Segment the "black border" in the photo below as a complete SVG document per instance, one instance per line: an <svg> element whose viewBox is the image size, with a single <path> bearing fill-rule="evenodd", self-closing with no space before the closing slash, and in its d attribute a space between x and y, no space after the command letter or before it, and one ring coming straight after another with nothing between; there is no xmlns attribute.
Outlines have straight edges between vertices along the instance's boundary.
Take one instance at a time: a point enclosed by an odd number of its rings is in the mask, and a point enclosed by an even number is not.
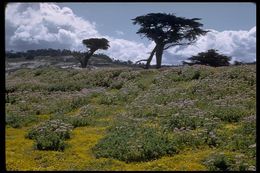
<svg viewBox="0 0 260 173"><path fill-rule="evenodd" d="M258 13L259 9L257 0L246 0L248 1L243 0L237 1L233 0L225 1L197 1L184 0L182 1L178 0L174 0L152 1L122 1L117 0L111 1L95 1L91 0L85 1L87 0L79 1L81 0L67 1L65 0L61 1L57 1L49 0L45 1L27 0L20 1L18 0L0 0L0 4L1 18L3 21L1 26L2 32L1 31L2 36L1 39L2 43L0 47L1 54L0 61L0 67L1 73L0 84L1 106L2 113L1 118L0 130L1 134L1 154L0 171L7 172L6 167L5 143L5 23L5 8L7 3L12 2L37 2L35 3L44 2L53 2L57 3L62 2L69 2L73 3L75 2L79 2L92 3L90 2L101 3L107 2L112 3L143 3L148 2L157 3L172 2L170 3L181 2L193 2L197 3L204 2L210 3L210 2L214 3L218 2L227 3L233 3L231 2L241 3L245 2L246 3L254 3L256 6L256 29L258 28ZM258 114L258 107L260 106L257 101L259 100L258 95L257 87L256 89L256 95L257 93L256 102L256 114ZM259 170L258 166L259 160L258 162L259 154L257 152L256 161L256 168L257 172ZM258 67L260 62L256 59L256 73L258 73ZM257 142L258 134L258 128L256 128L256 133L257 133L256 137L257 145L256 152L257 150L258 151L258 141ZM257 50L256 51L256 57L258 56L258 46L259 46L256 41ZM259 119L256 115L257 124L256 127L259 127L258 123ZM258 39L257 29L256 31L257 41ZM257 78L258 80L258 74L256 74ZM49 171L52 172L57 172L55 171ZM201 172L199 171L193 171L196 172ZM10 172L14 172L12 171L7 171ZM66 171L61 171L64 172L68 172Z"/></svg>

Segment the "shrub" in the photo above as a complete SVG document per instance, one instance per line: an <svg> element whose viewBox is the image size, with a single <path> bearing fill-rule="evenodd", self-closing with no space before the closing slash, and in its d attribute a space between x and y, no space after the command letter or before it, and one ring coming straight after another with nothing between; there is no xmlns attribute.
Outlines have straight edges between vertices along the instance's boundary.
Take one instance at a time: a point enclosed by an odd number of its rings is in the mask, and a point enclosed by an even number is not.
<svg viewBox="0 0 260 173"><path fill-rule="evenodd" d="M85 126L90 125L91 120L89 119L91 118L84 116L80 115L78 116L73 116L69 118L68 117L68 122L74 126L75 128L77 127L81 127Z"/></svg>
<svg viewBox="0 0 260 173"><path fill-rule="evenodd" d="M205 160L204 163L209 169L211 171L230 171L231 169L231 165L233 161L234 160L229 160L231 159L227 157L223 154L215 154L213 155L212 155Z"/></svg>
<svg viewBox="0 0 260 173"><path fill-rule="evenodd" d="M197 128L197 126L199 126L203 124L203 119L199 117L195 116L191 116L183 114L177 114L173 115L172 115L166 124L167 124L166 126L172 130L176 129L187 129L187 128L192 130Z"/></svg>
<svg viewBox="0 0 260 173"><path fill-rule="evenodd" d="M223 108L224 107L216 109L212 112L212 116L215 117L219 118L223 121L228 122L236 122L240 121L240 119L245 116L246 116L247 112L248 111L237 108L233 107L229 107Z"/></svg>
<svg viewBox="0 0 260 173"><path fill-rule="evenodd" d="M70 137L70 131L72 130L73 126L70 124L65 123L61 120L50 120L48 121L43 123L31 129L28 133L26 137L30 139L34 139L36 142L36 148L40 150L59 150L63 151L65 146L64 140L69 139Z"/></svg>
<svg viewBox="0 0 260 173"><path fill-rule="evenodd" d="M94 120L95 116L99 113L98 112L96 108L96 107L89 105L84 105L86 106L82 106L79 110L80 111L79 114L75 115L63 115L65 114L61 112L57 112L54 114L52 114L50 119L53 120L57 119L61 120L66 123L73 125L74 128L79 127L87 126L91 124Z"/></svg>
<svg viewBox="0 0 260 173"><path fill-rule="evenodd" d="M24 120L22 116L14 115L6 115L5 122L6 120L6 125L9 125L14 128L18 128L24 125Z"/></svg>
<svg viewBox="0 0 260 173"><path fill-rule="evenodd" d="M186 131L182 131L184 132L174 134L174 138L173 139L175 144L177 148L177 151L182 150L186 147L189 147L196 148L204 143L204 141L200 138L201 137L194 134L190 133Z"/></svg>
<svg viewBox="0 0 260 173"><path fill-rule="evenodd" d="M231 136L231 140L227 145L226 143L226 147L245 153L251 156L252 157L256 157L256 145L255 147L256 141L256 122L243 122L242 127L235 130L235 134Z"/></svg>
<svg viewBox="0 0 260 173"><path fill-rule="evenodd" d="M194 79L199 79L200 77L200 71L195 71L192 77L191 76L192 81Z"/></svg>
<svg viewBox="0 0 260 173"><path fill-rule="evenodd" d="M135 125L133 121L133 124L129 124L125 123L114 127L110 129L109 133L106 137L99 141L99 142L93 149L94 152L97 158L102 157L119 159L120 160L128 162L137 161L146 161L159 158L164 155L176 153L176 148L172 142L168 138L166 135L159 132L155 129L151 128L145 128L139 125Z"/></svg>
<svg viewBox="0 0 260 173"><path fill-rule="evenodd" d="M23 126L25 126L33 122L37 122L38 121L37 117L36 117L32 115L21 115L7 114L5 118L6 125L9 125L14 128L19 128Z"/></svg>
<svg viewBox="0 0 260 173"><path fill-rule="evenodd" d="M116 97L114 95L110 94L103 94L99 101L97 102L100 104L109 105L113 105L117 103L115 103L116 99L115 101Z"/></svg>
<svg viewBox="0 0 260 173"><path fill-rule="evenodd" d="M132 105L127 107L127 115L131 117L140 118L144 118L155 117L157 116L159 111L156 108L156 106L145 105L139 106L140 105L135 106L137 105L132 106Z"/></svg>
<svg viewBox="0 0 260 173"><path fill-rule="evenodd" d="M55 133L49 133L51 134L47 134L43 136L40 136L35 139L36 141L36 148L40 150L52 150L63 151L65 148L65 144L64 140L63 140Z"/></svg>
<svg viewBox="0 0 260 173"><path fill-rule="evenodd" d="M121 81L115 80L117 81L113 81L110 86L110 88L114 89L118 89L118 90L122 88L123 84L123 82Z"/></svg>
<svg viewBox="0 0 260 173"><path fill-rule="evenodd" d="M227 155L223 153L213 153L205 159L204 158L203 164L207 166L208 167L210 171L247 171L251 169L255 166L249 166L249 164L247 162L247 158L245 158L243 154L237 155L235 157L232 155Z"/></svg>
<svg viewBox="0 0 260 173"><path fill-rule="evenodd" d="M202 52L195 56L190 57L192 58L187 59L191 61L190 63L185 62L188 64L192 64L190 65L196 64L207 65L216 67L221 66L227 66L231 63L228 62L231 60L231 57L227 56L217 53L217 50L213 49L211 49L206 52Z"/></svg>
<svg viewBox="0 0 260 173"><path fill-rule="evenodd" d="M52 113L61 113L63 114L71 111L88 104L91 98L91 95L89 95L85 96L71 99L62 100L56 103L55 107L52 111Z"/></svg>

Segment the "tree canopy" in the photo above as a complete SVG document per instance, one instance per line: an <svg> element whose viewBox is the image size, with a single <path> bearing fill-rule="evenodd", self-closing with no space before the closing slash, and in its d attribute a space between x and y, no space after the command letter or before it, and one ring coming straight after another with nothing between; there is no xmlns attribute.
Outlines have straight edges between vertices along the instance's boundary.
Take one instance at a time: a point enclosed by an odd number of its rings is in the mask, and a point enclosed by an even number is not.
<svg viewBox="0 0 260 173"><path fill-rule="evenodd" d="M86 68L87 65L89 60L96 50L97 51L99 49L107 50L109 47L109 41L107 39L103 38L89 38L91 39L86 39L82 40L82 42L89 50L87 52L83 53L78 52L74 51L73 54L73 55L76 59L80 61L81 65L82 68Z"/></svg>
<svg viewBox="0 0 260 173"><path fill-rule="evenodd" d="M137 33L155 42L157 44L152 51L149 58L145 60L139 60L142 61L147 61L146 68L149 68L152 59L154 54L156 54L156 58L157 68L160 68L161 66L163 51L173 46L189 45L195 42L199 35L204 35L209 31L205 31L199 27L201 27L204 25L198 22L201 19L197 18L187 19L183 17L178 17L173 14L159 13L150 13L145 15L137 17L133 19L133 24L139 24L140 27Z"/></svg>
<svg viewBox="0 0 260 173"><path fill-rule="evenodd" d="M82 42L86 47L90 49L90 51L94 51L93 52L99 49L107 50L109 47L109 43L108 45L109 41L107 39L103 38L92 38L88 39L84 39Z"/></svg>
<svg viewBox="0 0 260 173"><path fill-rule="evenodd" d="M230 65L229 61L231 60L231 57L224 55L218 53L217 50L213 49L211 49L205 52L198 53L198 55L195 55L187 59L191 61L192 62L185 62L185 61L182 63L191 65L196 64L207 65L216 67L221 66L228 66Z"/></svg>

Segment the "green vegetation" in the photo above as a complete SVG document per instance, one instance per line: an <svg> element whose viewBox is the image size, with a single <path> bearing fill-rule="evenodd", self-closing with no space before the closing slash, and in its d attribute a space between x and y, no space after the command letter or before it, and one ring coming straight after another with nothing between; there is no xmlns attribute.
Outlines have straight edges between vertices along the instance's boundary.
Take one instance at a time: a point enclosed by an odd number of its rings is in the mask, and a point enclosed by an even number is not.
<svg viewBox="0 0 260 173"><path fill-rule="evenodd" d="M143 127L136 122L132 121L128 122L123 121L123 122L114 127L109 130L109 134L104 138L95 146L94 151L97 157L104 157L113 158L128 162L137 161L147 161L152 159L156 159L164 155L175 153L176 149L173 143L168 139L166 135L156 129L147 127Z"/></svg>
<svg viewBox="0 0 260 173"><path fill-rule="evenodd" d="M30 139L32 139L36 140L36 148L40 150L59 150L63 151L65 149L65 145L64 140L69 139L70 137L70 132L72 129L74 127L69 124L65 123L61 120L51 120L41 124L36 127L32 128L28 133L27 137Z"/></svg>
<svg viewBox="0 0 260 173"><path fill-rule="evenodd" d="M187 59L191 61L192 62L189 62L183 61L184 64L188 64L191 65L196 64L207 65L215 67L224 66L229 66L230 64L229 62L232 58L228 56L224 55L218 53L217 50L213 49L209 49L208 51L204 52L198 53L198 55L195 55Z"/></svg>
<svg viewBox="0 0 260 173"><path fill-rule="evenodd" d="M99 49L104 49L104 50L108 49L109 45L109 41L107 39L103 38L89 38L91 39L86 39L82 40L82 42L88 49L88 51L83 53L75 51L72 52L72 54L80 63L82 68L86 68L88 64L90 58L93 56L94 52L98 50Z"/></svg>
<svg viewBox="0 0 260 173"><path fill-rule="evenodd" d="M22 69L14 72L7 76L6 83L6 132L6 160L7 170L255 170L256 164L256 65L246 65L222 67L191 66L143 70L126 68L107 68L92 70L60 69L56 68Z"/></svg>
<svg viewBox="0 0 260 173"><path fill-rule="evenodd" d="M162 58L163 52L169 48L174 46L181 45L188 45L192 44L196 41L199 36L205 35L208 31L202 29L203 24L198 21L202 19L196 18L189 19L182 17L178 17L174 14L158 13L148 13L148 14L137 17L133 19L133 24L138 24L141 26L136 33L146 37L150 40L154 41L156 45L150 54L149 58L145 60L138 60L141 61L146 61L146 68L149 68L152 59L155 53L156 59L156 68L161 68Z"/></svg>

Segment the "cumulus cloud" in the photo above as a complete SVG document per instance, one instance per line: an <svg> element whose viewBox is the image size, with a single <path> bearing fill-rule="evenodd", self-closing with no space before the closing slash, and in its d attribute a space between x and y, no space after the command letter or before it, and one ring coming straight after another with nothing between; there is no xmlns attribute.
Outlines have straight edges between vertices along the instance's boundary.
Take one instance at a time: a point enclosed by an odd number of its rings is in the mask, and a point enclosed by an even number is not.
<svg viewBox="0 0 260 173"><path fill-rule="evenodd" d="M6 31L10 30L14 30L13 34L11 35L9 40L6 40L8 46L12 49L24 50L29 49L32 44L36 44L40 48L46 48L44 43L49 42L49 47L56 48L78 49L83 48L81 42L83 38L96 37L100 37L100 35L96 29L95 24L76 16L72 11L72 10L66 7L61 8L55 4L43 3L11 3L7 5L6 12Z"/></svg>
<svg viewBox="0 0 260 173"><path fill-rule="evenodd" d="M95 22L91 22L76 15L74 13L70 8L66 7L62 8L53 3L8 3L6 10L5 26L6 34L6 47L9 51L11 49L19 51L44 48L65 49L78 50L82 51L86 50L82 44L82 40L87 38L98 37L96 38L104 37L109 40L110 48L104 52L113 58L123 60L128 60L135 61L149 57L149 54L155 45L154 41L147 45L134 41L123 39L124 34L120 30L115 31L120 38L117 38L100 34L97 29ZM254 61L256 58L256 27L254 27L248 31L226 31L220 32L212 29L208 34L199 38L196 44L184 47L176 46L165 51L163 57L163 64L181 64L181 62L191 56L203 51L214 48L219 50L219 52L233 57L233 60L250 61ZM155 57L151 62L155 64Z"/></svg>
<svg viewBox="0 0 260 173"><path fill-rule="evenodd" d="M122 39L119 39L111 37L107 37L108 40L110 40L110 47L108 51L105 52L112 57L113 57L120 60L127 60L136 61L142 59L146 59L149 55L150 50L156 45L153 42L147 46L146 46L142 43L135 42Z"/></svg>
<svg viewBox="0 0 260 173"><path fill-rule="evenodd" d="M241 61L247 62L251 62L256 60L256 27L254 27L248 31L224 31L220 32L212 29L205 36L201 36L198 40L194 45L184 46L179 46L173 47L167 50L169 56L165 63L170 63L181 64L181 61L185 60L193 55L195 55L200 52L206 51L210 49L217 49L221 53L232 57L232 62L236 60Z"/></svg>
<svg viewBox="0 0 260 173"><path fill-rule="evenodd" d="M94 23L88 21L75 15L71 9L66 7L61 8L57 5L52 3L12 3L7 5L5 22L6 26L6 42L7 48L19 51L41 48L47 48L79 50L81 51L85 50L81 42L83 39L95 37L99 38L104 37L108 39L110 43L110 48L105 53L116 59L125 60L130 60L135 61L141 58L146 58L151 48L150 45L146 46L142 43L101 35L97 30ZM116 31L117 34L121 35L125 34L121 31Z"/></svg>

